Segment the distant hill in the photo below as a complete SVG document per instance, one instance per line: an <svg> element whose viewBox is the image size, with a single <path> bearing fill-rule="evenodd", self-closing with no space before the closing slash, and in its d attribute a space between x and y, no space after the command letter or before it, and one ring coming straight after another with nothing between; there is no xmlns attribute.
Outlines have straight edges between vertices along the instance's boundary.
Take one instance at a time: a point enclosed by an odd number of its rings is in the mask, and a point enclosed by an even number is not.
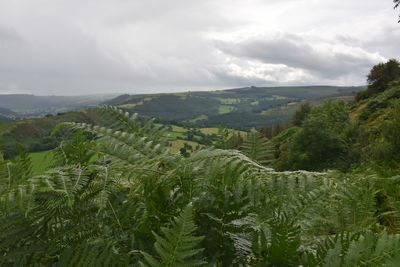
<svg viewBox="0 0 400 267"><path fill-rule="evenodd" d="M195 92L143 95L121 95L113 99L106 101L104 104L115 105L130 112L136 112L145 116L154 117L160 121L166 123L177 123L185 125L193 125L197 127L211 127L221 125L232 128L243 129L265 126L288 121L290 119L300 103L304 101L319 102L329 98L351 98L358 92L366 87L307 86L289 87L253 87L217 91Z"/></svg>
<svg viewBox="0 0 400 267"><path fill-rule="evenodd" d="M0 107L0 123L5 123L13 120L17 118L18 118L18 114L8 109Z"/></svg>
<svg viewBox="0 0 400 267"><path fill-rule="evenodd" d="M15 112L9 109L2 107L0 107L0 115L6 117L7 117L12 119L18 117L18 114Z"/></svg>
<svg viewBox="0 0 400 267"><path fill-rule="evenodd" d="M0 95L0 106L15 113L16 116L24 117L45 115L45 114L69 111L83 107L92 107L111 98L115 97L115 95L99 95L77 96L39 96L24 94L12 94L8 95ZM0 114L1 116L1 109Z"/></svg>

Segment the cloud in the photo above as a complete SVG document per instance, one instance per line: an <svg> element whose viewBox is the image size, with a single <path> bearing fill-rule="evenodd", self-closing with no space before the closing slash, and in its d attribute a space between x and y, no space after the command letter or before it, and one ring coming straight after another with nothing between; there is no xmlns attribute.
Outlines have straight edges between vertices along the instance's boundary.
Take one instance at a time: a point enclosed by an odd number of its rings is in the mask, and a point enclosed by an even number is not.
<svg viewBox="0 0 400 267"><path fill-rule="evenodd" d="M4 45L12 43L14 44L23 42L22 38L19 35L15 30L9 27L3 26L5 25L0 25L0 45L4 46Z"/></svg>
<svg viewBox="0 0 400 267"><path fill-rule="evenodd" d="M0 1L0 93L13 92L28 92L38 94L66 94L113 93L117 92L140 93L213 89L252 85L306 84L333 84L350 85L363 83L368 69L375 63L398 55L397 45L400 38L395 14L389 4L373 0L336 1L290 0L275 1L253 0L213 0L195 1L173 0L169 1L153 0L144 1L106 0L42 0L36 1L22 0Z"/></svg>
<svg viewBox="0 0 400 267"><path fill-rule="evenodd" d="M353 46L337 40L322 40L317 37L308 35L301 35L286 33L281 33L270 36L259 36L237 41L228 41L218 40L214 43L218 49L229 56L246 60L259 62L267 80L269 72L265 66L272 65L283 65L290 69L287 76L302 77L306 77L306 73L322 78L338 79L353 73L366 73L371 66L386 59L378 53L371 53L358 46ZM258 72L249 70L254 73Z"/></svg>

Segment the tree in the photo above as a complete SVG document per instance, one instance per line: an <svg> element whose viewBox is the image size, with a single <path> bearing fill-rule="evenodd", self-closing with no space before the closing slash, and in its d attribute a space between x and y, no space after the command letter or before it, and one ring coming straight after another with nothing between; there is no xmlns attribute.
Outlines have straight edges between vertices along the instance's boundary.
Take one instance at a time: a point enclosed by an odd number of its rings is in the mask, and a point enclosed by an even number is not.
<svg viewBox="0 0 400 267"><path fill-rule="evenodd" d="M386 63L381 63L374 66L370 72L367 77L367 80L369 84L369 88L373 91L379 92L384 91L387 87L389 83L399 78L400 78L400 64L397 60L393 59L391 59Z"/></svg>
<svg viewBox="0 0 400 267"><path fill-rule="evenodd" d="M301 126L302 123L307 116L311 110L311 106L310 103L306 102L306 103L301 104L300 108L296 112L293 117L292 122L294 126Z"/></svg>
<svg viewBox="0 0 400 267"><path fill-rule="evenodd" d="M400 235L398 177L383 179L375 175L304 172L277 172L258 164L237 150L203 149L186 158L171 152L166 146L167 136L162 127L144 118L138 118L116 108L101 107L114 120L112 124L66 123L71 129L88 131L95 136L89 149L97 155L89 162L83 161L76 163L70 161L37 177L31 177L31 160L22 150L19 159L11 161L0 160L0 266L224 266L400 266ZM303 128L323 122L336 136L346 120L346 115L341 104L330 103L312 111L305 121ZM383 210L378 206L377 193L391 205ZM81 150L70 149L68 158L74 159L81 155ZM393 217L390 224L381 224L382 217ZM73 142L78 147L82 142Z"/></svg>
<svg viewBox="0 0 400 267"><path fill-rule="evenodd" d="M380 63L374 66L371 70L369 74L367 75L368 87L366 91L363 91L357 94L356 99L358 101L369 97L377 93L385 91L390 83L395 80L400 79L400 63L395 59L391 59L385 63Z"/></svg>
<svg viewBox="0 0 400 267"><path fill-rule="evenodd" d="M294 170L300 169L311 170L323 170L327 168L337 168L346 162L347 151L348 147L347 138L347 131L350 125L348 112L344 103L328 101L323 106L313 108L302 124L302 126L292 138L285 155L281 155L279 162L280 168Z"/></svg>

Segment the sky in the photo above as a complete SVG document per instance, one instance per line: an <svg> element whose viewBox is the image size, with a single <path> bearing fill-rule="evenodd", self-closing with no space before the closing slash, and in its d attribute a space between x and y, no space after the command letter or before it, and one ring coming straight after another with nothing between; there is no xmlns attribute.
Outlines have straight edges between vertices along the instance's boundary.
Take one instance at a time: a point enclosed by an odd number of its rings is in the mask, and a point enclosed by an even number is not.
<svg viewBox="0 0 400 267"><path fill-rule="evenodd" d="M400 56L400 26L397 22L399 10L393 10L392 0L190 0L0 0L0 93L26 93L42 95L65 95L123 93L147 93L222 89L249 86L311 85L363 85L369 70L373 65Z"/></svg>

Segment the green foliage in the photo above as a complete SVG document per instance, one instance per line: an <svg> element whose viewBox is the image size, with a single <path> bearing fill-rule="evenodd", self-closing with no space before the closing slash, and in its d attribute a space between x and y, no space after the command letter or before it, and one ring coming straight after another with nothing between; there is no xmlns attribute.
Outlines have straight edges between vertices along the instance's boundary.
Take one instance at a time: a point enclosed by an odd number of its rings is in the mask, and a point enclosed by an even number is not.
<svg viewBox="0 0 400 267"><path fill-rule="evenodd" d="M61 142L58 148L54 150L54 154L53 159L55 167L56 166L70 165L74 165L78 164L86 166L94 155L93 151L91 151L93 144L89 140L88 134L82 131L78 131L74 133L73 132L70 138L66 140Z"/></svg>
<svg viewBox="0 0 400 267"><path fill-rule="evenodd" d="M303 122L302 126L292 138L286 155L282 155L279 163L281 168L294 170L298 169L313 170L322 170L328 168L342 168L347 163L349 146L349 132L351 129L348 110L343 102L334 102L328 101L323 106L313 108L307 117Z"/></svg>
<svg viewBox="0 0 400 267"><path fill-rule="evenodd" d="M284 214L274 214L274 217L268 222L270 226L257 232L253 241L253 252L257 259L255 266L296 266L300 260L300 247L301 243L300 238L300 227L298 226Z"/></svg>
<svg viewBox="0 0 400 267"><path fill-rule="evenodd" d="M373 148L374 159L381 164L387 165L391 165L392 168L397 165L400 159L400 100L394 103L392 110L387 115L387 120L383 123L380 135L380 138L376 142Z"/></svg>
<svg viewBox="0 0 400 267"><path fill-rule="evenodd" d="M181 213L178 217L174 219L174 220L169 228L163 227L161 229L162 234L163 232L164 237L154 233L156 241L154 245L155 249L159 256L159 259L143 252L144 258L146 263L142 263L143 266L155 266L176 267L183 266L187 267L194 266L200 266L205 264L205 262L199 259L195 259L203 249L197 248L203 238L199 237L193 235L196 229L196 225L194 224L191 205L188 205Z"/></svg>
<svg viewBox="0 0 400 267"><path fill-rule="evenodd" d="M39 176L32 176L30 159L23 153L13 161L0 160L0 266L9 266L199 266L207 263L211 266L378 266L398 265L400 193L399 177L384 179L374 174L342 174L335 172L322 173L301 171L279 172L265 167L237 150L217 149L204 149L194 152L187 158L168 150L164 129L152 121L128 114L116 108L105 106L99 109L103 115L99 125L72 122L63 124L79 133L64 143L72 142L67 159L80 159L59 162L59 166ZM340 103L329 103L310 114L304 122L305 127L316 122L327 121L322 125L337 134L346 122L347 114ZM88 162L85 156L84 150L94 154L94 159ZM295 129L281 134L295 136L299 133ZM80 131L93 138L87 140Z"/></svg>
<svg viewBox="0 0 400 267"><path fill-rule="evenodd" d="M377 93L385 91L388 87L390 83L400 78L400 64L396 59L391 59L386 63L380 63L374 66L371 70L367 77L367 80L369 85L366 91L362 91L356 96L356 100L359 101L368 98Z"/></svg>
<svg viewBox="0 0 400 267"><path fill-rule="evenodd" d="M222 128L218 128L218 132L216 140L214 145L216 148L227 149L239 149L243 142L243 137L242 137L240 132L233 131L227 128L221 127Z"/></svg>
<svg viewBox="0 0 400 267"><path fill-rule="evenodd" d="M241 147L241 151L250 158L262 164L268 164L272 160L274 156L274 152L271 143L256 130L252 130L252 131L248 133L247 137Z"/></svg>
<svg viewBox="0 0 400 267"><path fill-rule="evenodd" d="M306 102L306 103L301 104L300 108L294 115L292 120L292 124L295 126L301 126L302 124L302 123L310 112L312 108L310 104L311 103Z"/></svg>
<svg viewBox="0 0 400 267"><path fill-rule="evenodd" d="M264 116L264 112L293 102L302 101L310 101L328 98L331 96L350 96L364 88L358 87L307 86L293 87L255 87L251 87L228 90L213 91L205 92L193 92L169 94L139 95L122 95L107 102L108 104L118 106L127 111L132 112L136 112L142 115L156 118L160 122L165 124L176 123L190 127L217 127L221 125L228 128L249 130L253 128L265 127L267 125L272 125L289 122L294 114L295 110L287 109L285 114L272 113Z"/></svg>
<svg viewBox="0 0 400 267"><path fill-rule="evenodd" d="M385 232L379 235L369 232L360 234L341 234L330 240L320 248L316 258L313 258L311 266L325 266L329 267L354 266L398 266L400 262L400 258L398 253L400 249L400 235L389 235Z"/></svg>

